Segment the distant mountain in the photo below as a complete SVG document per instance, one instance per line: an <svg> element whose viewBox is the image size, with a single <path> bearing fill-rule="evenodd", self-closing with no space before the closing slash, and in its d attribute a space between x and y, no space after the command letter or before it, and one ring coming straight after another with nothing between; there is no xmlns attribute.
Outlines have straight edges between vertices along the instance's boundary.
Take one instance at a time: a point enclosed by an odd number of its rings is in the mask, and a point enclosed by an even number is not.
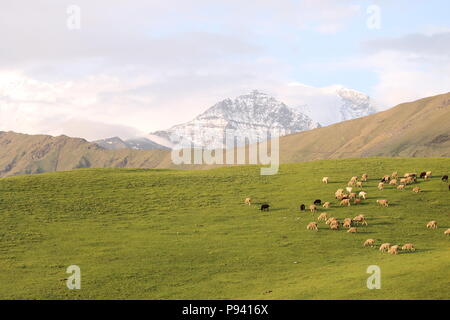
<svg viewBox="0 0 450 320"><path fill-rule="evenodd" d="M253 143L257 141L267 140L267 134L285 135L315 128L320 125L314 122L310 117L296 110L289 107L283 103L268 95L255 90L248 94L240 96L234 99L226 99L216 104L198 116L193 120L183 124L177 125L167 130L153 132L150 136L165 139L167 145L178 145L187 146L191 144L211 149L224 147L224 130L233 131L235 136L248 138L248 143Z"/></svg>
<svg viewBox="0 0 450 320"><path fill-rule="evenodd" d="M358 91L341 86L332 86L324 88L318 88L302 87L298 88L298 92L297 96L300 101L294 106L298 111L310 117L313 121L318 122L323 126L366 116L377 112L377 110L371 101L369 96Z"/></svg>
<svg viewBox="0 0 450 320"><path fill-rule="evenodd" d="M155 150L153 149L167 150L168 148L157 143L145 137L130 139L124 141L118 137L111 138L94 141L92 142L106 149L112 150L127 149L127 148L137 150Z"/></svg>

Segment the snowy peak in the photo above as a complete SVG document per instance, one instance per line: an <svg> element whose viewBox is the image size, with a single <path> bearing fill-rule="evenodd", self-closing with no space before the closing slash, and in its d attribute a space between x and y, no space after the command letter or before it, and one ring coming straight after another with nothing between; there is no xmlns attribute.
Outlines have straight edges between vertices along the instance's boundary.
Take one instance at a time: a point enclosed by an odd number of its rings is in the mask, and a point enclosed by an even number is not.
<svg viewBox="0 0 450 320"><path fill-rule="evenodd" d="M152 134L169 140L173 144L194 144L195 146L209 148L220 148L225 147L223 139L226 131L232 130L237 137L244 137L248 138L247 143L252 143L266 140L268 133L275 134L284 135L311 129L318 126L306 115L296 110L289 107L283 103L268 95L255 90L248 94L242 95L234 99L226 99L219 102L198 116L193 120L184 124L178 125L173 127L168 130L156 132Z"/></svg>

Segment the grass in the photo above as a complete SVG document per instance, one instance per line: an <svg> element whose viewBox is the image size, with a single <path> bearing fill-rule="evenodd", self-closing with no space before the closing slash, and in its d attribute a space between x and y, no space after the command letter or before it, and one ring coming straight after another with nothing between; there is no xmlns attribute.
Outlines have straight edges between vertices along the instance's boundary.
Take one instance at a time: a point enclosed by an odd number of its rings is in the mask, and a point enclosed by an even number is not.
<svg viewBox="0 0 450 320"><path fill-rule="evenodd" d="M449 185L440 181L440 176L448 173L450 162L448 158L420 159L399 159L370 158L362 159L332 160L283 165L276 176L260 176L257 166L235 167L198 171L107 169L83 169L72 171L0 179L0 299L449 299L450 259L449 248L450 238L442 234L450 225ZM309 204L316 199L333 202L331 209L320 209L340 219L364 213L370 225L360 228L357 234L329 230L324 223L320 223L318 232L306 230L306 224L317 219L318 214L299 212L298 208L301 203ZM390 186L380 192L376 187L380 176L393 172L419 172L431 169L436 177L418 184L424 191L415 195L410 189L399 191ZM338 207L334 195L334 190L345 186L350 176L369 173L369 180L364 188L369 198L360 206ZM375 248L363 248L362 243L368 238L375 238L378 244L385 242L400 244L412 241L418 249L413 253L402 253L396 256L381 253ZM66 268L73 263L81 267L81 290L68 290L63 279L67 277ZM382 289L367 290L368 265L380 265ZM242 201L249 195L255 203L270 202L271 211L260 213L257 204L245 206ZM378 208L375 199L390 199L390 208ZM439 228L431 231L424 226L431 220L437 220ZM329 176L331 183L327 185L321 183L322 176Z"/></svg>

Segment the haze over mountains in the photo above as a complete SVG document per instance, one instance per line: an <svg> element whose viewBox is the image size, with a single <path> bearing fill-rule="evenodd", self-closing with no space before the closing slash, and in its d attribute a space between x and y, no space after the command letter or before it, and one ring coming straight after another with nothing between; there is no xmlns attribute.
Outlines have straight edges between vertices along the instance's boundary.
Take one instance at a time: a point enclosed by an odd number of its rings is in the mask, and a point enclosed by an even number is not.
<svg viewBox="0 0 450 320"><path fill-rule="evenodd" d="M280 137L280 159L282 163L325 159L378 156L395 157L450 157L450 93L448 93L399 105L386 111L320 128ZM7 176L85 168L211 168L207 165L185 166L174 165L171 160L171 152L167 150L136 150L130 149L108 150L98 145L79 138L71 138L64 136L54 137L42 135L28 135L11 132L0 132L0 176Z"/></svg>

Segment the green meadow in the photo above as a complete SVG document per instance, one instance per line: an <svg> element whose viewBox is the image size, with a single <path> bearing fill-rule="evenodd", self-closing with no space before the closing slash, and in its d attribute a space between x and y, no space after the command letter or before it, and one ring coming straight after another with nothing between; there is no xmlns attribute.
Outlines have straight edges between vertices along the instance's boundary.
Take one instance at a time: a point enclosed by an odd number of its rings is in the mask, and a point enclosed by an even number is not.
<svg viewBox="0 0 450 320"><path fill-rule="evenodd" d="M0 179L0 299L450 299L450 237L443 234L450 225L450 193L447 183L441 182L441 175L450 173L449 158L407 159L368 158L361 159L331 160L282 165L277 176L261 176L257 165L192 171L176 170L82 169L73 171L22 176ZM418 194L412 192L412 185L402 192L388 185L382 192L376 188L379 180L384 174L429 171L433 171L433 179L417 183L423 191ZM351 177L368 172L369 180L362 189L368 193L368 197L360 206L339 207L333 193L339 188L343 188ZM339 219L365 214L369 225L358 228L358 234L348 234L345 229L333 231L321 221L318 232L306 230L306 225L317 218L322 211ZM375 238L378 245L384 242L395 244L413 243L418 250L391 255L362 245L367 238ZM81 290L69 290L64 279L71 276L65 272L69 265L78 265L81 269ZM381 289L368 290L366 284L370 264L381 267ZM299 211L299 204L310 204L316 199L332 202L332 207L315 213ZM389 199L390 205L387 209L376 206L376 199ZM271 205L270 212L260 212L259 205L266 202ZM438 229L426 229L429 220L438 221ZM323 175L331 178L327 186L321 182ZM244 204L245 197L252 197L251 207Z"/></svg>

